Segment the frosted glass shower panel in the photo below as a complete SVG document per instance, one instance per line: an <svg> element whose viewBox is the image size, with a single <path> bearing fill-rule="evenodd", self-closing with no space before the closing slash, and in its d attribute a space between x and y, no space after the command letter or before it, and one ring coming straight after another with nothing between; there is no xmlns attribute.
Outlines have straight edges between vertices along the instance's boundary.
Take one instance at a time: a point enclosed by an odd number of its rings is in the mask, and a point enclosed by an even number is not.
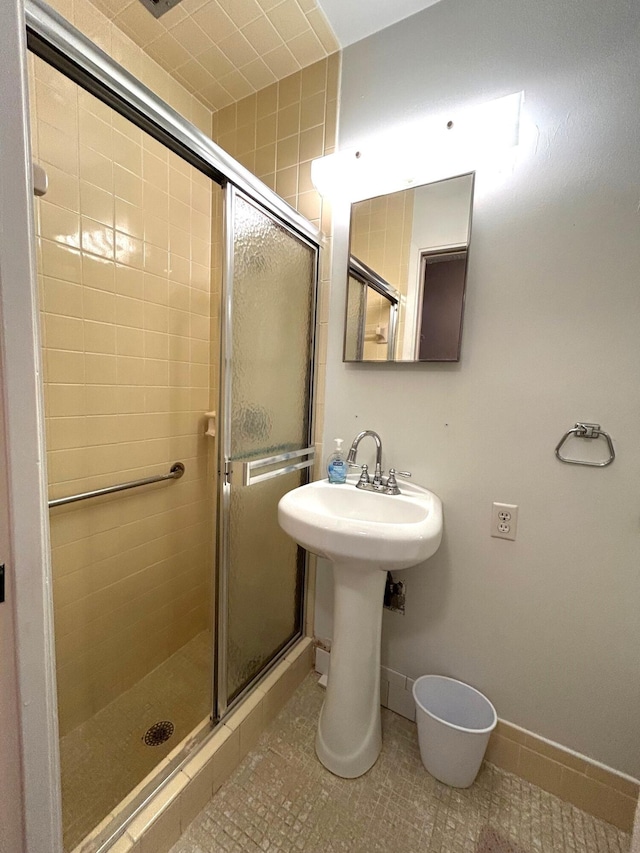
<svg viewBox="0 0 640 853"><path fill-rule="evenodd" d="M233 696L244 687L297 631L303 584L302 563L303 555L296 543L281 530L277 522L277 504L282 496L305 482L305 471L296 471L252 486L232 489L230 513L230 544L228 678L229 695Z"/></svg>
<svg viewBox="0 0 640 853"><path fill-rule="evenodd" d="M265 467L262 480L246 485L242 475L243 464L310 447L310 400L317 250L231 188L228 190L230 245L233 258L229 285L230 309L227 319L227 432L223 465L234 472L229 484L223 487L224 528L227 537L222 559L227 585L227 637L226 692L229 702L301 631L304 552L281 531L277 519L277 503L285 493L307 481L307 470L277 471L288 463L279 461Z"/></svg>
<svg viewBox="0 0 640 853"><path fill-rule="evenodd" d="M241 197L236 196L234 223L234 269L232 298L233 304L231 438L231 459L238 459L306 447L309 429L309 382L315 253L312 248Z"/></svg>

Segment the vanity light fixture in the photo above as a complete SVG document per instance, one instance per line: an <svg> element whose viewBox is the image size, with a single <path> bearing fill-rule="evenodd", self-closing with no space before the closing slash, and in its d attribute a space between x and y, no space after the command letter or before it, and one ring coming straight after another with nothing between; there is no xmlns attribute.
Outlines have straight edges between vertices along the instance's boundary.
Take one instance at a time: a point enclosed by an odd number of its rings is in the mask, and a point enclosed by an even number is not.
<svg viewBox="0 0 640 853"><path fill-rule="evenodd" d="M345 149L313 161L311 171L312 182L321 195L351 202L477 170L486 166L495 168L504 162L505 156L518 145L520 116L523 92L518 92L483 104L451 112L419 122L407 124L363 142L356 148Z"/></svg>

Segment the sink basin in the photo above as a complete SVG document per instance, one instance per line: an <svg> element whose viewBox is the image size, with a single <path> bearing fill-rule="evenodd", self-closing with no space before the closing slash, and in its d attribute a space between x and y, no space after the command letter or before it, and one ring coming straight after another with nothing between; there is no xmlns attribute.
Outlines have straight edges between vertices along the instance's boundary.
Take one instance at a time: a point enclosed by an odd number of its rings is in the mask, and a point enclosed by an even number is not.
<svg viewBox="0 0 640 853"><path fill-rule="evenodd" d="M369 568L382 570L406 568L423 562L439 548L442 530L442 505L437 495L417 485L403 483L401 495L388 495L355 488L355 480L342 484L330 484L326 479L294 489L283 497L279 503L278 514L280 526L304 548L334 562L355 561L362 570Z"/></svg>
<svg viewBox="0 0 640 853"><path fill-rule="evenodd" d="M387 571L406 568L424 562L438 550L442 533L442 505L437 495L415 484L402 483L400 496L356 489L354 479L344 484L331 484L326 480L311 483L293 490L280 499L277 516L282 529L303 547L331 561L334 575L334 626L326 697L321 712L316 739L316 754L325 767L338 776L352 778L362 775L375 763L382 747L380 712L380 655L383 601Z"/></svg>

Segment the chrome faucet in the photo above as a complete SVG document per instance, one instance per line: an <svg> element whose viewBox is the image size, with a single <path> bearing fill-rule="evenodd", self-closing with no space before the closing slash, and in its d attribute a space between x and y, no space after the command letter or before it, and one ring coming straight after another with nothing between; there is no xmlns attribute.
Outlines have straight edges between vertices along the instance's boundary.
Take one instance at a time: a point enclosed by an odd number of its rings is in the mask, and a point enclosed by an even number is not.
<svg viewBox="0 0 640 853"><path fill-rule="evenodd" d="M356 465L356 458L358 446L363 438L367 436L371 436L375 442L376 448L376 459L374 475L372 484L377 487L382 484L382 443L379 435L375 432L371 430L364 430L355 437L350 448L347 458L347 463L355 467L361 467ZM360 482L369 483L368 470L367 466L362 466L363 471Z"/></svg>
<svg viewBox="0 0 640 853"><path fill-rule="evenodd" d="M347 457L347 464L353 467L361 469L361 475L357 484L356 488L392 495L397 495L401 493L397 483L396 476L411 477L411 472L400 472L392 467L386 480L382 475L382 443L379 435L371 430L364 430L354 438ZM373 481L369 476L367 464L360 465L356 464L357 449L362 439L367 436L372 436L376 446L376 461Z"/></svg>

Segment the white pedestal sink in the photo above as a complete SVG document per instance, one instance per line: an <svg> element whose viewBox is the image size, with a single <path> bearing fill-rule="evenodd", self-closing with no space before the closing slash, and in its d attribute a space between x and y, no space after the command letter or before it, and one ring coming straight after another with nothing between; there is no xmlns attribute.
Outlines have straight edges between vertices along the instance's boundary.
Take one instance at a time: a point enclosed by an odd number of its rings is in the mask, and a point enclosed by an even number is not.
<svg viewBox="0 0 640 853"><path fill-rule="evenodd" d="M438 549L442 532L442 505L437 495L417 485L403 483L400 496L356 489L355 481L333 485L324 480L294 489L281 499L278 510L279 523L286 532L303 547L331 561L334 569L334 633L326 698L321 712L316 742L316 752L322 763L332 772L342 777L353 778L362 775L374 764L381 750L380 699L379 695L382 607L387 571L407 568L424 561Z"/></svg>

